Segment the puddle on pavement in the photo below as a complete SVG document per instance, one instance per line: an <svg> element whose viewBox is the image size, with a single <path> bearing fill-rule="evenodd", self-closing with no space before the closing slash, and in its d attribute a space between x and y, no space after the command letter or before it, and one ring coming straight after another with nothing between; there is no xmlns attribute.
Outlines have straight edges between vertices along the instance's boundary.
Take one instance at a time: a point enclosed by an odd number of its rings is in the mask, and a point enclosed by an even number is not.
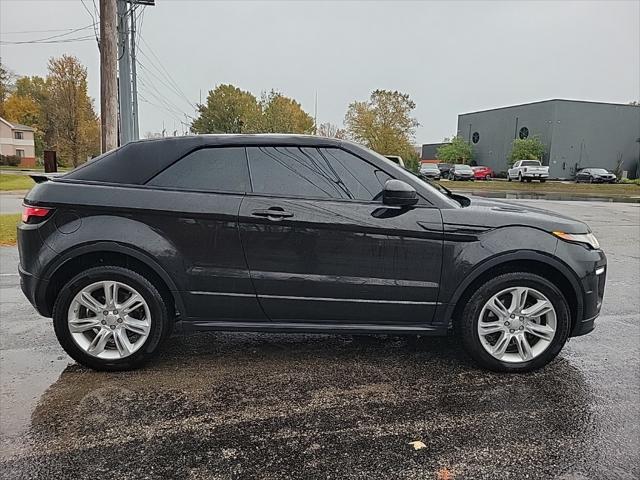
<svg viewBox="0 0 640 480"><path fill-rule="evenodd" d="M258 477L267 466L277 476L294 474L303 464L311 477L371 470L374 463L386 472L394 463L429 470L448 465L462 473L473 472L518 448L523 471L544 459L541 474L572 470L577 458L595 458L600 431L594 417L597 401L582 373L563 357L542 371L521 375L500 375L476 369L452 338L367 336L231 334L214 333L173 338L165 352L141 371L102 374L71 364L40 397L28 420L24 435L3 444L0 468L10 478L62 477L108 465L109 473L143 474L136 452L154 464L154 476L188 477L195 467L203 475L234 471L240 477ZM429 455L418 457L406 445L417 438L426 444ZM514 471L509 461L494 472ZM580 470L588 471L589 461Z"/></svg>

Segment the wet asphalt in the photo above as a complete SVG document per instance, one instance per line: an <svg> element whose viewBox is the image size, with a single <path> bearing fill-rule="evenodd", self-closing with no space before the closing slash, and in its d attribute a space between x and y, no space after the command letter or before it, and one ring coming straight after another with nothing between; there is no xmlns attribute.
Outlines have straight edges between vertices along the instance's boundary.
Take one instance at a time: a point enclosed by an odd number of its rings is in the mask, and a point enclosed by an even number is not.
<svg viewBox="0 0 640 480"><path fill-rule="evenodd" d="M592 335L572 339L554 362L539 372L520 375L494 374L477 369L453 338L208 333L188 336L175 335L156 360L140 371L113 374L97 373L76 365L58 346L49 321L38 316L19 291L16 248L2 248L0 256L0 478L201 479L287 478L376 479L631 479L640 477L640 318L638 298L640 279L640 205L579 202L521 201L578 217L591 225L610 261L603 312ZM409 442L422 441L424 448L415 450Z"/></svg>

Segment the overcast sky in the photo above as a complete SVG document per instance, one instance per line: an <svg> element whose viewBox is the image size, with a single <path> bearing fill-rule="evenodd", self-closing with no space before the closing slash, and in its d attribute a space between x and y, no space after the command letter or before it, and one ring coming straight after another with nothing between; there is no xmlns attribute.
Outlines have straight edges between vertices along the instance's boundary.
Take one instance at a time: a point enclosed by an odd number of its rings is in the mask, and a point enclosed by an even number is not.
<svg viewBox="0 0 640 480"><path fill-rule="evenodd" d="M194 116L194 105L219 83L231 83L259 95L262 90L276 89L296 99L313 115L315 91L318 96L318 121L341 125L349 102L367 99L372 90L380 88L407 92L418 106L414 113L420 123L416 137L416 143L436 142L455 133L458 113L552 98L564 98L626 103L640 98L640 1L567 2L397 1L343 2L245 2L156 0L156 6L146 8L141 26L140 93L150 103L140 102L140 132L160 132L164 122L167 132L180 131L184 113ZM66 32L38 32L34 31L81 28L93 23L81 0L58 1L0 0L0 39L4 42L37 39ZM65 53L76 55L89 69L89 91L99 109L99 53L94 39L80 43L0 45L2 62L18 75L46 75L47 58ZM69 39L93 34L91 28L67 35ZM159 108L159 96L167 101L172 112ZM92 0L83 0L89 11L94 11ZM172 80L157 72L166 67Z"/></svg>

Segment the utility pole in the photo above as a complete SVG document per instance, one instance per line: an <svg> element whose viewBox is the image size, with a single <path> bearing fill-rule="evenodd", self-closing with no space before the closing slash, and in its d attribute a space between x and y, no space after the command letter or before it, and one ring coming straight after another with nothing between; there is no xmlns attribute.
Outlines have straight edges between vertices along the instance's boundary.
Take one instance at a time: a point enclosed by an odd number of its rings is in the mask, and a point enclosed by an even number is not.
<svg viewBox="0 0 640 480"><path fill-rule="evenodd" d="M120 145L123 145L131 141L133 137L131 82L131 60L129 48L129 29L127 11L127 0L117 0L118 34L118 63L119 81L118 85L119 91L120 121Z"/></svg>
<svg viewBox="0 0 640 480"><path fill-rule="evenodd" d="M140 139L139 134L138 105L137 84L136 48L136 27L135 10L132 5L130 9L131 39L131 63L132 85L132 125L133 129L132 134L132 139L136 140Z"/></svg>
<svg viewBox="0 0 640 480"><path fill-rule="evenodd" d="M118 117L117 74L116 61L117 57L116 28L116 0L100 0L100 88L101 132L101 149L103 153L116 148L118 144Z"/></svg>

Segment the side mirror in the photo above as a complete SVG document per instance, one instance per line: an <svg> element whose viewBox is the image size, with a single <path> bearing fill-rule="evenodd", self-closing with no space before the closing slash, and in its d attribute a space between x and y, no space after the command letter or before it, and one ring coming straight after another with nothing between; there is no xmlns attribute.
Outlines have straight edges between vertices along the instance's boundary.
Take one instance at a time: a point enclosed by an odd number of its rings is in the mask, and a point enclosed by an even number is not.
<svg viewBox="0 0 640 480"><path fill-rule="evenodd" d="M386 180L383 191L383 203L392 206L407 206L414 205L419 201L415 189L408 184L400 180L394 179Z"/></svg>

